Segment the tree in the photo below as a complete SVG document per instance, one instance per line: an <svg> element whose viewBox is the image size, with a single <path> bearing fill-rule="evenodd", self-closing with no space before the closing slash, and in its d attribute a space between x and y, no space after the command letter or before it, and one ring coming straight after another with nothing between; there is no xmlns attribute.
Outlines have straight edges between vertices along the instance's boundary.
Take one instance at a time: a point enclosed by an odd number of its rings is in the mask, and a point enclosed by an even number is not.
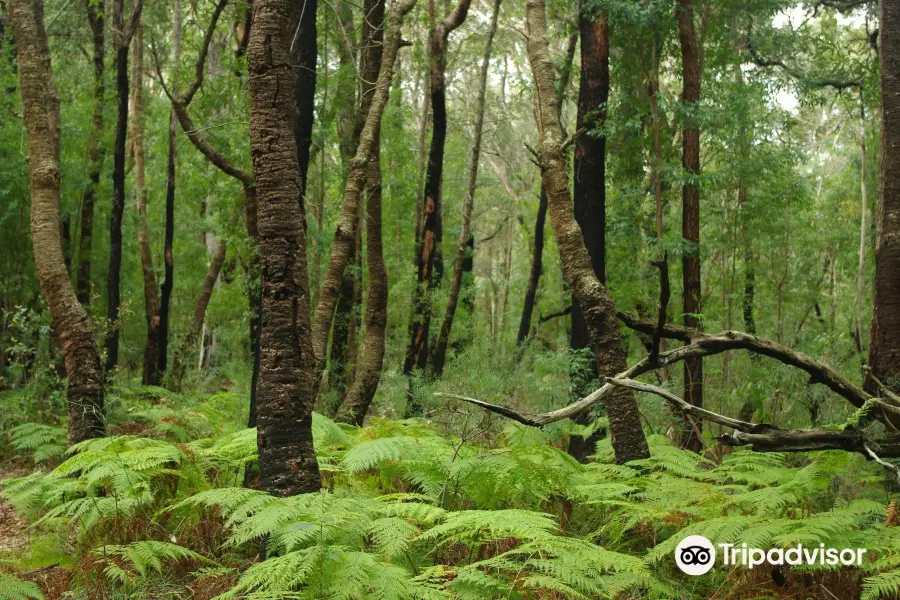
<svg viewBox="0 0 900 600"><path fill-rule="evenodd" d="M43 0L10 0L8 7L16 41L19 77L28 141L29 184L31 195L31 234L35 264L42 292L51 312L55 329L59 334L67 373L66 392L69 418L68 427L69 444L104 435L104 389L99 354L86 310L77 298L66 268L60 238L59 204L61 175L60 166L60 105L51 67L51 59L44 23Z"/></svg>
<svg viewBox="0 0 900 600"><path fill-rule="evenodd" d="M880 39L882 113L881 138L881 158L879 182L879 201L876 216L875 268L875 286L868 362L869 372L866 384L870 392L875 393L878 388L876 380L882 382L895 392L900 390L900 179L896 175L900 166L900 58L900 7L895 2L881 2Z"/></svg>
<svg viewBox="0 0 900 600"><path fill-rule="evenodd" d="M256 395L260 489L280 497L317 491L321 484L318 465L313 447L311 421L316 388L315 363L310 334L308 280L306 265L306 227L304 213L299 203L301 184L296 141L293 131L296 76L290 49L291 35L290 0L257 0L247 51L251 100L250 130L251 150L257 189L263 320L260 325L260 369Z"/></svg>
<svg viewBox="0 0 900 600"><path fill-rule="evenodd" d="M495 0L479 78L479 85L475 108L476 119L474 127L474 137L470 162L468 186L463 209L462 226L458 242L453 274L450 287L448 304L445 315L430 361L431 372L436 377L440 377L444 367L450 334L460 293L467 256L470 266L472 259L471 254L473 249L469 246L471 239L471 219L476 189L484 120L486 90L492 43L497 28L500 0Z"/></svg>
<svg viewBox="0 0 900 600"><path fill-rule="evenodd" d="M593 14L583 7L579 14L579 25L581 44L581 76L579 86L577 125L578 136L575 143L574 172L574 215L582 234L595 275L601 284L606 285L605 243L606 231L606 201L605 186L606 136L602 129L605 123L606 104L609 96L609 33L606 13ZM590 343L586 320L577 299L572 300L570 344L573 350L588 348ZM595 363L583 374L574 374L573 387L579 396L584 393L586 384L593 380L598 369L603 376L613 376L616 372L614 366L605 363ZM591 453L602 430L588 437L574 436L569 441L569 453L583 461ZM593 419L586 413L579 419L587 425ZM608 338L605 342L620 344L619 340Z"/></svg>
<svg viewBox="0 0 900 600"><path fill-rule="evenodd" d="M621 371L625 365L625 355L613 304L608 291L595 275L582 233L574 217L565 160L565 145L559 119L559 111L554 92L554 75L546 35L546 20L543 0L528 0L526 11L528 36L527 51L532 70L537 100L537 114L540 145L538 156L552 224L559 248L564 276L585 317L597 365L606 364ZM642 430L639 413L632 394L617 394L605 399L616 458L619 463L649 456L648 446Z"/></svg>
<svg viewBox="0 0 900 600"><path fill-rule="evenodd" d="M113 25L115 33L114 42L116 63L117 121L114 148L114 164L112 177L113 187L112 207L110 219L110 253L107 286L107 305L108 331L106 337L106 358L105 371L109 376L118 364L120 324L119 317L121 295L120 286L122 259L122 223L125 205L125 185L126 151L130 91L128 72L128 56L131 39L137 28L144 0L134 0L129 18L125 21L125 0L113 0Z"/></svg>
<svg viewBox="0 0 900 600"><path fill-rule="evenodd" d="M89 182L83 191L81 203L80 228L76 282L76 295L81 303L86 306L91 302L91 276L94 211L96 202L97 187L99 183L105 155L105 148L103 141L105 94L105 0L86 0L86 10L92 36L94 76L94 92L90 134L88 144Z"/></svg>
<svg viewBox="0 0 900 600"><path fill-rule="evenodd" d="M446 46L450 33L462 25L468 14L470 0L459 0L451 12L443 20L438 20L435 14L435 1L430 0L429 11L432 27L430 34L430 85L432 120L432 137L425 178L424 193L421 210L422 218L422 229L417 248L416 261L417 282L413 300L413 310L409 326L409 343L404 364L404 373L410 374L416 369L425 370L428 358L428 342L432 309L432 295L443 277L443 262L441 252L442 237L441 192L444 155L447 127L446 94L445 86ZM421 407L412 400L407 407L407 416L413 416L421 413Z"/></svg>
<svg viewBox="0 0 900 600"><path fill-rule="evenodd" d="M700 328L699 314L701 310L701 271L699 247L700 239L700 191L697 179L700 173L700 132L696 119L701 90L701 59L694 24L693 0L679 0L677 9L679 36L682 59L683 83L681 99L684 116L682 138L682 162L684 182L682 192L682 234L685 244L682 260L683 280L683 304L684 322L687 327ZM691 405L701 407L703 402L703 370L701 358L692 358L684 364L684 397ZM702 420L687 422L682 435L682 446L699 451L702 447Z"/></svg>

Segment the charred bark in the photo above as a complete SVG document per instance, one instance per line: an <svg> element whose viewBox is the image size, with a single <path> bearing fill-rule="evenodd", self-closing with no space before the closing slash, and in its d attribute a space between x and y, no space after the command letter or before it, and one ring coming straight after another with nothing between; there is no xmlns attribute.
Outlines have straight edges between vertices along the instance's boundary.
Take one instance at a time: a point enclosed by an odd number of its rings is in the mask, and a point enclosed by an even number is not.
<svg viewBox="0 0 900 600"><path fill-rule="evenodd" d="M528 282L525 291L523 308L517 335L517 345L523 344L528 338L530 330L532 317L536 301L537 292L542 271L542 256L544 244L544 234L547 210L547 196L542 185L535 227L533 245L533 253Z"/></svg>
<svg viewBox="0 0 900 600"><path fill-rule="evenodd" d="M581 133L575 142L574 171L574 216L580 228L596 276L601 284L606 284L605 251L605 170L606 136L601 130L605 123L606 105L609 93L609 36L607 15L603 13L593 15L583 9L579 13L579 26L581 42L581 77L579 87L577 130ZM570 346L574 351L590 347L590 338L586 321L577 299L572 299ZM583 395L588 384L600 373L609 376L615 375L615 370L605 363L593 362L588 370L573 370L571 384L577 396ZM581 462L594 451L595 444L605 432L597 431L589 437L574 436L569 440L568 452ZM575 421L587 425L593 420L592 415L585 413ZM609 343L621 343L610 338Z"/></svg>
<svg viewBox="0 0 900 600"><path fill-rule="evenodd" d="M463 276L467 265L470 272L472 268L472 253L469 244L472 239L470 227L476 189L481 149L485 107L486 87L493 39L496 31L501 0L494 0L492 16L481 67L478 94L475 107L476 115L473 144L471 156L467 193L463 208L462 223L449 293L449 297L444 319L430 361L431 372L434 377L440 377L443 372L451 330L461 290Z"/></svg>
<svg viewBox="0 0 900 600"><path fill-rule="evenodd" d="M445 88L446 48L449 34L463 23L468 13L470 0L459 0L451 12L442 20L437 20L434 15L434 2L431 3L432 25L430 36L430 88L432 119L432 136L426 173L422 206L422 229L417 249L416 262L417 279L409 328L409 343L404 364L404 373L411 374L415 369L424 370L428 359L428 342L432 312L433 295L440 284L443 274L442 241L443 233L441 208L442 176L447 127L446 96ZM421 413L421 408L414 401L407 406L407 416L414 416Z"/></svg>
<svg viewBox="0 0 900 600"><path fill-rule="evenodd" d="M61 176L60 167L60 107L51 67L51 57L44 27L43 0L10 0L8 7L16 41L19 83L22 95L24 119L28 135L29 184L31 196L31 210L30 223L35 265L43 295L51 311L54 326L59 334L67 372L68 440L73 443L104 435L104 389L98 349L94 341L91 323L84 306L78 301L66 268L60 241L59 201Z"/></svg>

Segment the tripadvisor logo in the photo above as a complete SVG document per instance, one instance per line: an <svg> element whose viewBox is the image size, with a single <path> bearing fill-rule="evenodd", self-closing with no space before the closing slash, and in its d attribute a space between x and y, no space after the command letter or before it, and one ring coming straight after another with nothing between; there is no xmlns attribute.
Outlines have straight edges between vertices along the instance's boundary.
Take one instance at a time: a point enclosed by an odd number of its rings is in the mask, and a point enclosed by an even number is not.
<svg viewBox="0 0 900 600"><path fill-rule="evenodd" d="M776 548L766 550L748 547L746 543L739 545L727 543L716 544L722 553L722 564L728 566L742 566L751 569L764 564L773 565L801 565L858 566L862 564L863 555L868 551L864 548L846 549L826 548L823 543L816 547L806 547L801 544L788 549ZM675 549L675 561L680 570L689 575L702 575L711 570L715 563L716 549L710 540L703 536L693 535L683 539Z"/></svg>

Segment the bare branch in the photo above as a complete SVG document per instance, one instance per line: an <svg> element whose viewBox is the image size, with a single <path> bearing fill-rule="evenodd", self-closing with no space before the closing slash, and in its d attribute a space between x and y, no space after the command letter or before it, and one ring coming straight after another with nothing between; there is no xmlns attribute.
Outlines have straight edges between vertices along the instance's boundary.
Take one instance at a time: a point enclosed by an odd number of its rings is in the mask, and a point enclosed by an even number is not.
<svg viewBox="0 0 900 600"><path fill-rule="evenodd" d="M226 5L228 0L220 0L215 8L209 25L204 36L195 67L195 79L190 85L185 93L180 97L180 101L187 107L191 102L194 96L202 85L206 61L210 44L216 28L217 23Z"/></svg>
<svg viewBox="0 0 900 600"><path fill-rule="evenodd" d="M658 362L661 341L666 323L666 315L667 307L670 297L670 287L667 258L668 260L668 254L666 250L661 261L651 261L651 264L659 269L660 273L660 295L658 303L658 315L657 324L653 332L652 345L648 359L653 363Z"/></svg>

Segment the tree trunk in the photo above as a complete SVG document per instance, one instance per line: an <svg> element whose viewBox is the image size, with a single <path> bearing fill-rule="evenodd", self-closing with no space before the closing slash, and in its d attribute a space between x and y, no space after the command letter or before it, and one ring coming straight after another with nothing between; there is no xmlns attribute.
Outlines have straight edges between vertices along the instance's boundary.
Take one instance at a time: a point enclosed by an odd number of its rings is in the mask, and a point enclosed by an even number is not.
<svg viewBox="0 0 900 600"><path fill-rule="evenodd" d="M403 18L411 9L416 0L399 0L399 4L393 7L389 19L382 60L370 107L360 134L355 156L350 161L342 208L334 238L329 264L323 284L312 327L312 346L316 361L316 374L321 373L324 364L329 332L332 325L341 279L356 243L356 225L358 221L358 204L364 181L365 174L373 151L383 112L387 102L393 75L393 69L400 43L400 28Z"/></svg>
<svg viewBox="0 0 900 600"><path fill-rule="evenodd" d="M67 373L68 437L70 444L104 435L104 390L98 350L95 344L90 320L85 309L77 298L65 266L60 239L59 201L61 176L60 167L60 107L51 67L51 58L44 26L43 0L9 0L8 7L16 42L19 82L23 103L24 119L28 135L29 184L31 196L30 228L36 269L43 295L50 308L55 329L59 332Z"/></svg>
<svg viewBox="0 0 900 600"><path fill-rule="evenodd" d="M867 387L877 396L877 384L871 379L875 377L895 392L900 392L900 179L894 175L900 171L900 6L895 2L882 2L880 24L881 87L882 99L881 161L879 183L879 200L876 219L875 268L875 285L868 366L872 377L867 377Z"/></svg>
<svg viewBox="0 0 900 600"><path fill-rule="evenodd" d="M861 353L865 351L862 336L862 309L864 285L866 246L868 229L867 214L866 171L866 142L865 117L861 107L861 133L860 144L861 156L860 179L861 205L860 235L859 254L857 277L855 313L855 340L857 351Z"/></svg>
<svg viewBox="0 0 900 600"><path fill-rule="evenodd" d="M682 260L683 276L683 309L685 326L699 330L701 324L697 315L701 312L701 271L699 247L700 222L699 185L697 181L700 171L700 133L694 113L699 105L701 89L701 74L699 49L693 21L693 0L679 0L677 11L683 73L683 86L681 99L685 112L682 139L682 163L685 180L682 193L682 232L685 248ZM684 399L693 406L703 407L702 358L693 358L686 361L684 367ZM689 421L685 423L682 435L682 446L699 452L702 448L702 421L694 419L693 424Z"/></svg>
<svg viewBox="0 0 900 600"><path fill-rule="evenodd" d="M86 9L92 36L94 77L94 89L93 108L88 145L88 175L89 181L82 194L78 256L78 265L76 277L76 297L85 307L91 303L91 278L93 225L97 191L105 154L103 139L105 92L105 39L104 24L105 0L94 1L86 0Z"/></svg>
<svg viewBox="0 0 900 600"><path fill-rule="evenodd" d="M576 141L574 163L574 216L580 228L596 276L601 284L606 284L605 257L605 169L606 137L598 132L604 125L609 89L609 37L607 16L604 12L593 16L582 9L579 13L579 24L581 43L581 74L577 118L577 130L585 130ZM573 350L580 350L591 346L586 322L578 301L573 297L572 304L570 345ZM599 369L602 375L613 376L618 372L606 363L594 362L589 370L572 370L572 387L579 398L590 392L586 389L595 378ZM568 452L578 460L582 461L593 452L597 441L604 435L604 431L597 431L589 437L574 436L570 438ZM575 420L585 426L593 421L593 415L586 412ZM606 342L620 344L619 340L609 338Z"/></svg>
<svg viewBox="0 0 900 600"><path fill-rule="evenodd" d="M292 0L291 6L292 40L297 82L294 96L296 108L293 124L294 133L297 144L297 159L300 171L301 181L300 197L301 207L305 211L305 199L307 186L314 117L314 107L316 86L317 40L316 18L318 0Z"/></svg>
<svg viewBox="0 0 900 600"><path fill-rule="evenodd" d="M136 205L138 216L138 242L143 279L147 334L143 363L143 372L142 381L144 385L158 385L160 381L158 368L159 360L159 291L154 269L147 212L147 204L148 194L145 181L145 165L143 101L143 25L139 24L133 40L134 45L132 77L133 94L132 103L132 139L134 158Z"/></svg>
<svg viewBox="0 0 900 600"><path fill-rule="evenodd" d="M531 326L531 321L536 300L539 283L542 272L542 257L547 209L547 199L545 191L542 185L540 194L538 210L535 226L532 261L526 289L517 337L517 345L521 346L529 337ZM569 38L563 66L556 89L556 101L557 107L562 107L571 74L578 37L578 31Z"/></svg>
<svg viewBox="0 0 900 600"><path fill-rule="evenodd" d="M160 290L159 321L158 336L159 340L158 359L158 371L160 380L168 369L169 323L171 298L174 285L174 233L177 147L176 142L177 118L172 108L169 118L165 218L164 257L164 279ZM174 18L173 26L174 42L174 58L176 66L181 64L181 43L182 9L181 0L174 0L173 6Z"/></svg>
<svg viewBox="0 0 900 600"><path fill-rule="evenodd" d="M538 109L538 126L540 137L539 161L541 166L543 185L546 190L551 221L560 251L564 277L583 311L598 365L606 365L620 372L625 368L625 354L613 303L607 290L595 275L582 233L574 217L567 173L562 132L559 119L559 108L554 96L554 75L546 35L545 9L543 0L528 0L527 7L528 55L534 78ZM612 440L617 462L624 462L649 456L648 446L641 427L640 417L633 394L619 391L605 400L612 436Z"/></svg>
<svg viewBox="0 0 900 600"><path fill-rule="evenodd" d="M187 356L197 344L204 325L206 311L226 256L227 247L224 241L219 241L212 258L197 300L191 325L187 334L177 351L173 362L172 377L175 389L180 389L183 380L186 361Z"/></svg>
<svg viewBox="0 0 900 600"><path fill-rule="evenodd" d="M433 306L433 296L440 284L443 275L441 198L443 165L447 126L446 97L445 85L446 49L449 34L463 23L469 10L470 0L459 0L448 16L439 22L434 15L434 0L431 1L432 28L430 34L430 87L432 118L432 136L426 173L422 206L422 229L417 248L416 264L417 278L413 301L413 310L409 326L409 342L404 365L404 373L411 374L415 369L424 370L428 359L428 342ZM411 402L406 409L407 416L421 415L421 407L415 402Z"/></svg>
<svg viewBox="0 0 900 600"><path fill-rule="evenodd" d="M257 191L262 293L262 315L259 352L260 362L256 401L260 479L260 489L280 497L317 491L322 485L312 439L312 415L316 386L316 359L313 353L310 332L305 216L298 201L302 187L300 171L297 161L297 145L293 130L296 75L290 49L292 36L290 0L257 0L254 4L254 17L248 48L249 86L251 97L250 142Z"/></svg>
<svg viewBox="0 0 900 600"><path fill-rule="evenodd" d="M532 262L530 268L529 277L524 297L524 303L517 336L517 345L523 344L528 338L530 331L532 315L536 301L537 292L542 269L542 257L544 242L544 233L547 210L547 196L542 185L540 196L534 234Z"/></svg>
<svg viewBox="0 0 900 600"><path fill-rule="evenodd" d="M434 377L441 377L444 368L451 330L460 294L464 269L468 255L469 269L471 270L472 255L469 246L471 236L470 227L476 189L482 139L487 81L493 39L496 31L501 0L494 0L492 16L481 67L478 94L475 107L476 118L467 192L463 208L462 223L454 266L454 270L449 292L449 297L445 315L431 359L431 372Z"/></svg>
<svg viewBox="0 0 900 600"><path fill-rule="evenodd" d="M115 33L116 81L118 115L114 147L113 188L112 206L110 220L110 253L107 286L107 307L108 331L106 337L106 359L105 370L107 377L111 376L118 363L119 338L120 282L122 259L122 224L125 205L125 171L129 102L128 54L131 38L140 15L143 0L135 0L131 17L126 24L124 0L113 0L113 25Z"/></svg>

